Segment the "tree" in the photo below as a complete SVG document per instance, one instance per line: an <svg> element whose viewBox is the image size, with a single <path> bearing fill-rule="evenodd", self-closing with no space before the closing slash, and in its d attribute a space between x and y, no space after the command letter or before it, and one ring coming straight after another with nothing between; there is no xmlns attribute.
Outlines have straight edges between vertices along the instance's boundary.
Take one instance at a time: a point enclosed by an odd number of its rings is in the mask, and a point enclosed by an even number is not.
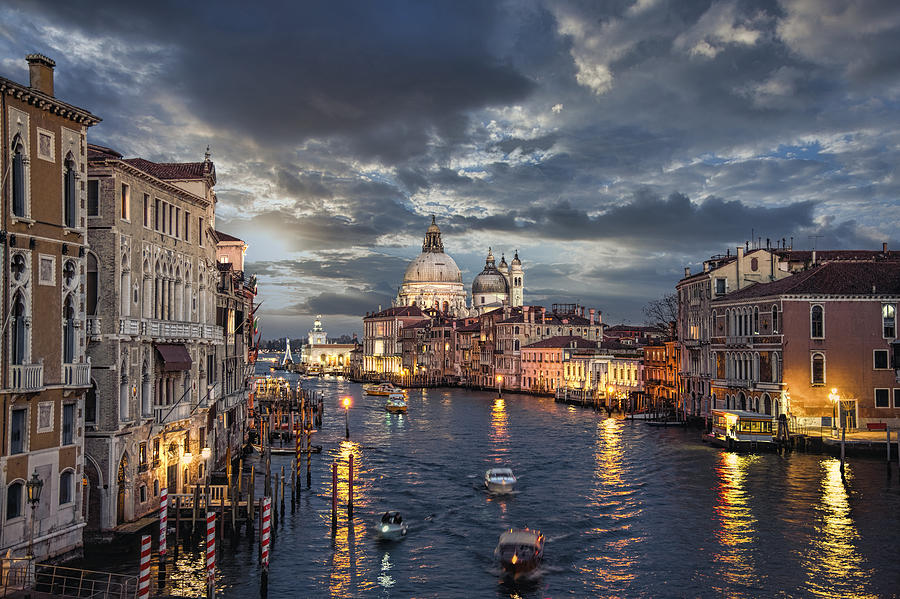
<svg viewBox="0 0 900 599"><path fill-rule="evenodd" d="M658 330L667 337L672 337L674 332L674 324L677 320L678 312L678 304L677 293L673 293L664 295L660 298L648 302L643 308L643 312L646 324Z"/></svg>

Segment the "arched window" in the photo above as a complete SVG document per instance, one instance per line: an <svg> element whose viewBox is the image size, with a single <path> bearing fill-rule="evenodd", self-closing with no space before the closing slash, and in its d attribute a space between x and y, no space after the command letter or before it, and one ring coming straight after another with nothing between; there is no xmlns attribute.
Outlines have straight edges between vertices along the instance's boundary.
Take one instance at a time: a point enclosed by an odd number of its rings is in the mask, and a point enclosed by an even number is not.
<svg viewBox="0 0 900 599"><path fill-rule="evenodd" d="M64 187L63 191L64 209L64 224L66 227L73 228L77 227L76 190L76 165L70 152L64 163Z"/></svg>
<svg viewBox="0 0 900 599"><path fill-rule="evenodd" d="M26 217L26 168L25 149L20 136L17 134L12 143L12 151L13 155L12 166L12 206L14 215L20 217Z"/></svg>
<svg viewBox="0 0 900 599"><path fill-rule="evenodd" d="M154 496L159 496L160 488L160 484L158 479L156 479L153 484Z"/></svg>
<svg viewBox="0 0 900 599"><path fill-rule="evenodd" d="M121 364L120 375L119 408L119 413L120 421L125 422L129 420L129 393L128 370L127 362L124 359Z"/></svg>
<svg viewBox="0 0 900 599"><path fill-rule="evenodd" d="M74 319L75 313L73 296L71 293L66 296L63 309L63 363L68 364L74 363L75 359L75 328Z"/></svg>
<svg viewBox="0 0 900 599"><path fill-rule="evenodd" d="M98 265L96 257L92 253L88 253L86 263L86 312L89 317L97 314L98 286Z"/></svg>
<svg viewBox="0 0 900 599"><path fill-rule="evenodd" d="M709 336L716 336L716 325L717 315L715 310L712 310L710 318L710 323Z"/></svg>
<svg viewBox="0 0 900 599"><path fill-rule="evenodd" d="M514 339L514 349L515 351L519 351L520 349L520 342L517 338L515 341Z"/></svg>
<svg viewBox="0 0 900 599"><path fill-rule="evenodd" d="M825 375L825 355L817 352L812 355L811 360L811 384L816 385L824 385L826 380Z"/></svg>
<svg viewBox="0 0 900 599"><path fill-rule="evenodd" d="M768 415L772 415L772 411L771 399L768 393L765 393L763 399L764 413Z"/></svg>
<svg viewBox="0 0 900 599"><path fill-rule="evenodd" d="M24 486L21 481L15 481L7 487L7 496L6 519L9 520L23 515L23 496Z"/></svg>
<svg viewBox="0 0 900 599"><path fill-rule="evenodd" d="M772 310L772 333L779 333L779 320L778 307L773 305Z"/></svg>
<svg viewBox="0 0 900 599"><path fill-rule="evenodd" d="M11 330L11 360L12 364L20 365L25 363L26 357L26 310L24 296L20 290L13 298L12 319L10 324Z"/></svg>
<svg viewBox="0 0 900 599"><path fill-rule="evenodd" d="M520 328L517 324L517 326L515 326L514 333L515 335L519 335L520 333Z"/></svg>
<svg viewBox="0 0 900 599"><path fill-rule="evenodd" d="M811 307L810 314L810 338L824 338L824 308L820 305L815 305Z"/></svg>
<svg viewBox="0 0 900 599"><path fill-rule="evenodd" d="M74 474L72 470L66 470L60 474L59 493L59 505L61 506L72 502L74 497L73 488Z"/></svg>
<svg viewBox="0 0 900 599"><path fill-rule="evenodd" d="M753 325L752 334L759 334L759 308L755 306L753 309Z"/></svg>
<svg viewBox="0 0 900 599"><path fill-rule="evenodd" d="M773 352L772 357L772 382L780 382L780 364L779 355L777 352Z"/></svg>
<svg viewBox="0 0 900 599"><path fill-rule="evenodd" d="M97 408L97 385L95 380L91 378L91 386L88 390L85 396L85 424L96 424Z"/></svg>

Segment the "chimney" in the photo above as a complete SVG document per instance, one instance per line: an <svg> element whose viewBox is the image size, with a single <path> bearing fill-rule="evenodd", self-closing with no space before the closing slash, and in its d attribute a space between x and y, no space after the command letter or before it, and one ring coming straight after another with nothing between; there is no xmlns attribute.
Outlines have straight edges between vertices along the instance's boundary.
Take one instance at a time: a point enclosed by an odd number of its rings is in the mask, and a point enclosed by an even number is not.
<svg viewBox="0 0 900 599"><path fill-rule="evenodd" d="M595 312L595 308L594 310L593 308L589 310L590 318L590 325L593 326L594 324Z"/></svg>
<svg viewBox="0 0 900 599"><path fill-rule="evenodd" d="M883 245L882 252L886 254L888 250L887 249L887 242L883 242Z"/></svg>
<svg viewBox="0 0 900 599"><path fill-rule="evenodd" d="M53 74L56 64L52 59L40 54L30 54L25 57L29 67L30 80L29 87L35 90L50 96L54 96L54 87Z"/></svg>
<svg viewBox="0 0 900 599"><path fill-rule="evenodd" d="M816 264L816 250L812 250L811 259L812 266L815 266Z"/></svg>
<svg viewBox="0 0 900 599"><path fill-rule="evenodd" d="M684 270L684 277L686 278L690 277L691 271L690 267L685 267Z"/></svg>
<svg viewBox="0 0 900 599"><path fill-rule="evenodd" d="M737 261L735 261L736 267L736 272L737 288L738 290L742 288L742 281L741 262L743 258L744 254L744 248L737 245L736 250Z"/></svg>
<svg viewBox="0 0 900 599"><path fill-rule="evenodd" d="M546 308L542 306L541 309L541 322L543 325L546 321Z"/></svg>

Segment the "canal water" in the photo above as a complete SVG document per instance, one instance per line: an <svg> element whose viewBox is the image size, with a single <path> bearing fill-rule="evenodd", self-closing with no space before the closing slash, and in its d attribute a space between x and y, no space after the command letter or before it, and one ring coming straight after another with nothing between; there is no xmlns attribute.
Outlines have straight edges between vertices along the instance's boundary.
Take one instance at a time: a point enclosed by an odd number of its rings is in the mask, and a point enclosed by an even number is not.
<svg viewBox="0 0 900 599"><path fill-rule="evenodd" d="M700 443L698 431L656 428L525 395L445 389L410 390L408 415L389 415L383 408L384 398L366 396L359 385L336 379L307 379L304 386L325 392L325 424L313 441L325 449L312 460L312 489L303 488L296 511L291 512L290 495L273 541L268 597L891 597L900 592L900 490L896 463L889 474L882 460L851 460L843 480L835 458L800 453L749 455L726 452ZM260 572L254 536L219 540L217 586L221 598L259 597ZM500 533L505 529L525 526L542 530L546 538L544 563L534 576L514 583L503 579L492 557ZM164 572L153 571L161 592L201 595L204 589L202 542L182 541L177 561L171 552ZM88 547L85 563L97 569L136 573L138 550L128 545ZM387 544L377 541L372 530L381 512L398 509L411 526L406 540ZM492 466L510 466L519 478L518 493L493 497L483 490L482 473ZM339 527L332 538L330 512L331 462L339 463ZM348 459L352 454L357 470L353 521L346 516ZM344 440L344 416L339 399L347 394L354 398L349 412L350 442ZM290 458L273 455L273 470L290 469Z"/></svg>

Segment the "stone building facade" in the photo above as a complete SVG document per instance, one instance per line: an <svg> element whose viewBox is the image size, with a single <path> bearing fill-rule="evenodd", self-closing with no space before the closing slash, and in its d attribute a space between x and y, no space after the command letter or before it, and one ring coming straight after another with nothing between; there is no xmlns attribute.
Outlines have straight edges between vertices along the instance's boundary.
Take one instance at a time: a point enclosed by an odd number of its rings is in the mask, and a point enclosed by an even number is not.
<svg viewBox="0 0 900 599"><path fill-rule="evenodd" d="M91 383L85 467L91 490L90 528L104 530L138 519L157 510L161 488L175 492L202 478L209 465L200 457L211 442L209 412L223 394L223 330L216 322L216 294L220 276L216 264L214 165L209 159L195 163L161 164L138 158L128 159L108 148L90 146L88 159L87 210L90 245L87 268L98 289L97 300L88 304L89 337L88 354L95 365Z"/></svg>
<svg viewBox="0 0 900 599"><path fill-rule="evenodd" d="M0 311L5 315L0 363L3 402L0 453L0 481L3 497L0 506L0 552L25 556L33 539L33 554L39 559L68 556L81 550L86 490L82 482L82 463L84 448L84 396L90 382L90 364L85 352L85 302L92 282L86 268L87 230L86 226L87 130L100 118L55 98L53 80L55 63L43 55L28 55L30 82L27 86L0 77L0 121L3 230L0 237L3 267L0 271ZM33 477L42 484L39 501L32 506L27 501L26 482Z"/></svg>

